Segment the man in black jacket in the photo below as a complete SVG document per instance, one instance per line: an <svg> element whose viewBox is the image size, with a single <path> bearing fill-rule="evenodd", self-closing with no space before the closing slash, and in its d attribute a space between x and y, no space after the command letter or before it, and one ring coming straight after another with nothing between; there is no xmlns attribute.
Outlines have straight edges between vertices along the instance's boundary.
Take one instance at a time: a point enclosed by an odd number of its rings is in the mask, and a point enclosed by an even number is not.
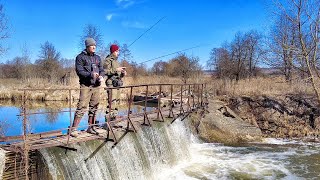
<svg viewBox="0 0 320 180"><path fill-rule="evenodd" d="M86 110L89 102L89 110L88 115L89 117L88 122L89 126L87 132L94 134L98 134L97 133L94 128L93 124L95 124L96 114L98 108L100 96L100 91L99 87L103 81L104 71L101 60L99 56L95 54L96 46L96 41L92 38L86 38L85 43L86 49L81 52L76 58L75 66L76 68L76 72L79 78L80 88L80 94L78 102L70 135L77 138L78 134L77 128Z"/></svg>

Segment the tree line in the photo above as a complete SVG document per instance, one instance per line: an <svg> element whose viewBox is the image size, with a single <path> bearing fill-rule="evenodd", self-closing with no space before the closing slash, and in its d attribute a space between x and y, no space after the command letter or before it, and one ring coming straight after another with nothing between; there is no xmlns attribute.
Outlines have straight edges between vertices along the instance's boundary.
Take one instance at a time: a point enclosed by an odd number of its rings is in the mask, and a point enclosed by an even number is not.
<svg viewBox="0 0 320 180"><path fill-rule="evenodd" d="M0 78L14 78L24 80L31 80L34 78L41 78L51 83L64 82L66 76L76 76L74 71L75 59L70 59L62 58L60 52L58 52L53 44L47 41L40 45L40 49L37 60L32 63L29 54L25 53L10 60L5 63L0 63ZM144 63L137 63L133 58L129 49L126 48L126 44L120 46L122 54L119 58L119 62L121 66L125 66L127 71L128 75L133 77L153 75L161 75L173 77L180 77L185 84L189 78L192 77L195 72L197 73L201 72L201 67L199 63L199 58L195 57L190 57L185 54L180 54L171 59L167 62L162 60L158 61L153 64L152 68L148 68Z"/></svg>
<svg viewBox="0 0 320 180"><path fill-rule="evenodd" d="M319 57L320 7L320 0L284 0L282 1L274 1L273 7L274 7L273 13L274 23L270 29L269 33L265 35L255 30L251 30L247 32L237 32L232 41L223 43L221 47L213 48L210 53L208 64L211 69L215 70L215 75L220 78L226 78L238 80L244 78L248 78L259 75L259 70L262 65L276 69L283 75L289 83L295 78L309 79L317 84L320 79L319 68Z"/></svg>
<svg viewBox="0 0 320 180"><path fill-rule="evenodd" d="M278 70L283 76L287 82L291 83L296 79L305 81L314 91L320 107L320 63L319 48L320 40L319 36L320 32L320 0L279 0L273 2L273 14L274 22L268 34L264 35L254 30L249 31L244 33L240 32L236 33L232 41L224 43L221 47L213 48L210 53L210 58L208 61L208 65L215 70L215 76L219 78L225 78L237 80L244 78L250 78L259 74L259 65L263 64Z"/></svg>
<svg viewBox="0 0 320 180"><path fill-rule="evenodd" d="M75 76L75 60L63 58L60 53L51 42L47 41L40 45L38 57L32 64L27 46L25 45L22 49L22 55L9 60L5 63L0 63L0 78L14 78L28 81L34 78L39 78L51 83L66 83L66 77ZM195 57L190 57L185 54L179 54L167 62L162 60L154 63L152 68L148 68L144 63L137 63L134 59L127 45L127 44L120 45L116 40L112 44L116 44L120 46L121 52L119 59L120 65L127 67L128 76L137 77L137 76L158 75L162 75L174 77L180 77L185 84L189 78L193 76L194 72L200 73L201 67L199 63L199 58ZM105 48L102 41L102 36L96 26L89 24L84 29L84 34L80 39L79 48L83 47L83 42L86 37L93 37L96 41L98 46L102 46L97 53L101 56L102 60L108 55L109 49L106 47L110 47L111 43L109 43Z"/></svg>
<svg viewBox="0 0 320 180"><path fill-rule="evenodd" d="M280 0L273 2L274 23L267 35L263 33L253 30L245 32L237 32L231 42L225 42L219 47L214 47L210 52L210 57L207 64L214 73L215 77L233 79L237 81L244 78L251 78L259 75L261 70L262 65L276 69L290 82L295 78L305 79L311 82L313 87L320 100L320 94L318 88L320 82L319 63L319 27L320 11L319 0ZM9 61L0 64L0 78L16 78L21 79L40 78L44 78L51 82L56 81L67 74L74 71L74 59L69 59L63 58L52 43L47 41L40 45L38 58L32 64L26 47L22 54ZM194 75L201 73L203 68L199 63L199 58L181 54L169 59L162 59L153 63L152 67L148 69L144 63L138 63L134 58L126 44L121 45L116 40L112 43L118 44L122 50L119 59L121 65L127 67L128 75L135 77L142 75L164 75L174 77L181 77L182 81L185 82ZM97 42L97 46L100 47L98 53L103 59L109 52L108 48L111 43L104 46L103 37L96 26L90 24L83 27L83 34L80 38L79 47L83 47L83 42L86 37L93 37ZM7 21L1 4L0 9L0 41L8 37ZM4 47L0 46L0 53L6 50Z"/></svg>

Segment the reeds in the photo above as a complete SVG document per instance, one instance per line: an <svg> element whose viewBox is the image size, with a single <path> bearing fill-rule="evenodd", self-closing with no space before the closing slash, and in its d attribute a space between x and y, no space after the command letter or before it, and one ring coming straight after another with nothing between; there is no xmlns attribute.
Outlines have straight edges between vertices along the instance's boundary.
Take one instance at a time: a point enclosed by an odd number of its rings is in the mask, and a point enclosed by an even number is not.
<svg viewBox="0 0 320 180"><path fill-rule="evenodd" d="M286 82L284 78L280 76L259 77L240 80L238 81L226 79L216 79L209 76L202 76L188 79L188 83L207 83L207 90L211 95L218 96L248 96L267 95L271 96L287 94L313 94L311 86L308 82L296 79L291 82ZM41 79L32 79L23 81L15 79L0 79L0 99L5 100L21 100L23 96L23 91L18 90L23 88L34 89L52 89L56 88L63 89L75 89L79 88L78 77L72 78L70 84L66 85L59 83L51 83ZM140 76L136 78L128 77L124 77L124 85L157 84L182 84L181 78L177 78L165 76ZM54 91L49 90L45 91L28 91L28 100L39 100L43 101L50 100L67 100L69 97L68 91ZM145 92L145 87L141 87L137 88L134 88L134 93L138 93ZM79 91L72 90L72 99L77 99ZM150 93L159 91L158 86L154 86L149 89ZM169 86L166 86L161 90L165 92L170 92ZM121 91L125 94L128 89ZM101 87L105 87L104 83Z"/></svg>
<svg viewBox="0 0 320 180"><path fill-rule="evenodd" d="M311 89L311 84L305 81L296 79L291 82L286 82L284 78L280 76L271 76L269 77L260 77L248 79L238 80L240 81L224 80L220 79L210 80L208 84L209 90L213 95L222 96L220 95L233 96L258 96L262 95L269 96L276 96L288 94L304 94L308 95L313 94L312 87Z"/></svg>

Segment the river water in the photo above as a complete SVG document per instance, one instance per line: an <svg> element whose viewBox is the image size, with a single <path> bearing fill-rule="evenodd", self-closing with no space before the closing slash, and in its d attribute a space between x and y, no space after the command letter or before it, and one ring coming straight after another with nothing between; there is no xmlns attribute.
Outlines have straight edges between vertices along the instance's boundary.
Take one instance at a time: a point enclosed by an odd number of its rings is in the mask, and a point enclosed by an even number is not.
<svg viewBox="0 0 320 180"><path fill-rule="evenodd" d="M195 142L191 144L191 158L188 162L182 163L172 169L166 171L166 176L169 179L289 179L320 179L320 144L318 143L304 142L300 140L270 139L270 138L258 143L252 143L236 147L224 146L220 144L206 143Z"/></svg>
<svg viewBox="0 0 320 180"><path fill-rule="evenodd" d="M241 144L237 146L226 146L222 144L214 143L204 143L191 133L188 127L187 120L183 121L176 121L172 124L158 123L152 127L144 127L137 133L129 133L120 141L118 145L112 148L110 142L102 146L103 142L95 141L75 145L79 152L69 151L66 155L64 150L57 148L49 148L41 150L44 160L48 167L50 172L50 176L54 179L157 179L161 180L174 179L294 179L320 179L320 144L300 139L292 140L267 138L260 142ZM21 133L21 118L14 116L19 113L19 108L11 106L0 106L0 121L2 125L2 130L5 135L16 135ZM57 114L43 122L41 117L31 118L31 124L35 127L29 128L34 132L64 127L69 125L69 113L65 114ZM34 111L46 111L43 107ZM96 155L89 159L94 151L97 151Z"/></svg>

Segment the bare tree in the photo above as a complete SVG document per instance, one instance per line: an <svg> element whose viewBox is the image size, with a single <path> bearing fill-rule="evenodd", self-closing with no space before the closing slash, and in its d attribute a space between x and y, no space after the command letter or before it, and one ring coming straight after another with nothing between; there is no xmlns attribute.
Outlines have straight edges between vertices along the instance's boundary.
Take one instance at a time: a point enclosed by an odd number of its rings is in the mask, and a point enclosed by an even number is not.
<svg viewBox="0 0 320 180"><path fill-rule="evenodd" d="M213 48L210 53L210 58L208 62L209 67L214 70L216 71L211 75L217 75L218 78L228 78L232 79L233 73L234 75L233 69L234 71L233 63L231 60L229 51L227 49L223 48Z"/></svg>
<svg viewBox="0 0 320 180"><path fill-rule="evenodd" d="M119 60L125 60L129 62L133 60L133 57L130 50L129 49L127 44L123 44L120 48Z"/></svg>
<svg viewBox="0 0 320 180"><path fill-rule="evenodd" d="M251 77L255 75L256 75L257 67L257 65L260 59L260 56L264 54L265 52L262 47L261 42L262 37L261 34L254 30L252 30L244 34L244 45L248 55L247 58L247 68L248 76Z"/></svg>
<svg viewBox="0 0 320 180"><path fill-rule="evenodd" d="M320 90L319 88L320 84L319 61L319 46L320 40L319 35L320 29L320 0L291 0L284 3L276 2L278 8L279 14L284 14L286 20L292 24L293 28L297 30L296 35L297 41L294 42L293 47L294 47L292 52L297 58L300 62L300 69L307 72L308 77L309 78L317 98L320 107Z"/></svg>
<svg viewBox="0 0 320 180"><path fill-rule="evenodd" d="M9 38L9 33L8 20L4 12L4 7L1 3L0 5L0 40L1 42L6 39ZM1 55L6 52L7 48L0 43L0 55Z"/></svg>
<svg viewBox="0 0 320 180"><path fill-rule="evenodd" d="M14 58L13 59L6 62L6 68L4 69L3 70L5 76L4 77L10 78L14 78L26 80L29 80L30 76L31 78L33 73L33 67L30 61L29 52L27 48L26 44L24 44L21 49L22 51L22 55Z"/></svg>
<svg viewBox="0 0 320 180"><path fill-rule="evenodd" d="M236 81L240 80L241 78L245 77L245 61L248 57L248 53L245 48L244 43L245 41L243 36L241 32L238 32L235 36L235 38L231 44L231 58L235 66L234 73Z"/></svg>
<svg viewBox="0 0 320 180"><path fill-rule="evenodd" d="M201 71L201 67L199 63L199 58L195 57L189 57L184 54L181 54L176 57L172 59L168 62L167 71L169 75L174 77L178 77L180 76L183 83L187 83L187 81L194 73L199 71L200 69Z"/></svg>
<svg viewBox="0 0 320 180"><path fill-rule="evenodd" d="M30 57L31 52L30 52L29 48L26 43L24 43L21 48L22 56L21 56L23 64L22 77L24 80L29 81L30 79L30 78L34 77L34 67L31 62Z"/></svg>
<svg viewBox="0 0 320 180"><path fill-rule="evenodd" d="M243 78L251 77L256 76L258 71L257 66L260 61L260 56L262 56L265 52L261 42L262 36L256 30L252 30L244 33L239 32L235 34L234 40L230 43L224 43L223 47L217 48L213 48L210 53L210 58L207 64L213 68L216 72L219 78L227 78L234 79L237 81Z"/></svg>
<svg viewBox="0 0 320 180"><path fill-rule="evenodd" d="M166 73L166 69L168 65L168 63L160 60L161 61L158 61L154 63L152 69L151 67L151 72L156 75L165 75Z"/></svg>
<svg viewBox="0 0 320 180"><path fill-rule="evenodd" d="M61 75L62 77L62 67L60 63L60 59L61 57L60 52L57 51L52 43L51 43L47 41L45 43L40 46L39 58L35 63L38 67L38 69L39 77L49 79L47 80L51 82L54 81L60 78Z"/></svg>
<svg viewBox="0 0 320 180"><path fill-rule="evenodd" d="M287 17L288 16L282 13L276 17L275 25L272 27L270 35L270 41L267 43L270 50L267 60L268 60L268 64L275 68L279 68L285 77L286 81L291 82L293 76L294 70L300 69L294 64L302 64L297 62L298 58L294 56L296 48L297 40L297 29Z"/></svg>
<svg viewBox="0 0 320 180"><path fill-rule="evenodd" d="M79 48L82 49L84 48L84 42L86 38L93 38L96 42L97 48L98 50L103 49L104 44L103 41L103 37L98 27L92 24L88 24L83 28L83 32L81 36L80 37ZM99 50L98 53L100 53Z"/></svg>

